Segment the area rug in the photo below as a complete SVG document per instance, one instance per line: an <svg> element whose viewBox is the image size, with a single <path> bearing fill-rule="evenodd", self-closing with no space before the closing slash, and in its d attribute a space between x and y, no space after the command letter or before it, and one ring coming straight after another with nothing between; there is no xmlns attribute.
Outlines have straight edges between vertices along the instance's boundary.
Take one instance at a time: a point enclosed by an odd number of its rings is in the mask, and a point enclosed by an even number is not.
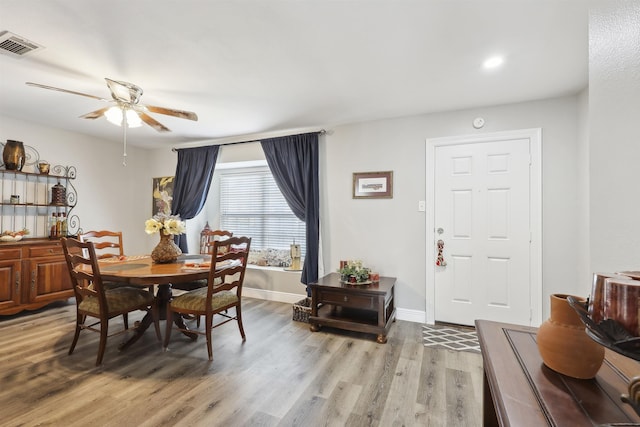
<svg viewBox="0 0 640 427"><path fill-rule="evenodd" d="M444 348L457 351L461 351L480 352L480 348L475 330L470 328L457 327L437 325L423 325L423 341L425 347Z"/></svg>

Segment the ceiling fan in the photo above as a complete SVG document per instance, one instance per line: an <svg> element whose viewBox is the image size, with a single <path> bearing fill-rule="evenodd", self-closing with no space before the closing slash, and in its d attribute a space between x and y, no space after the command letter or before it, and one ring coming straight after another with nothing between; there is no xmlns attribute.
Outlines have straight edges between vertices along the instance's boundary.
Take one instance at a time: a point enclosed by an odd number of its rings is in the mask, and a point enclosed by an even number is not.
<svg viewBox="0 0 640 427"><path fill-rule="evenodd" d="M148 105L139 103L143 90L138 86L131 83L105 78L106 82L111 94L112 99L108 99L97 96L75 91L45 85L26 81L26 85L83 96L112 104L79 117L89 119L96 119L103 116L110 122L123 127L124 151L125 162L122 163L126 165L126 128L141 126L143 122L159 132L171 132L168 128L150 116L148 112L166 115L195 121L199 120L195 112Z"/></svg>

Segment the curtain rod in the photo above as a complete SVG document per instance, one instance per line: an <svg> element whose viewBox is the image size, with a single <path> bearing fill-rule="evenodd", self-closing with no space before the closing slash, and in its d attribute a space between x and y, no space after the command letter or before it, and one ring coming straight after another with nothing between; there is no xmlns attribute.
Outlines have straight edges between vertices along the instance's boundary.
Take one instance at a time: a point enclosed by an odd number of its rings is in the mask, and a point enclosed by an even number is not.
<svg viewBox="0 0 640 427"><path fill-rule="evenodd" d="M215 145L222 146L242 144L256 142L258 142L263 139L268 139L278 137L283 137L303 134L310 133L317 133L322 136L328 132L324 129L319 129L321 130L315 131L298 133L275 136L261 138L257 138L241 141L237 141L224 143L203 145L201 146ZM178 152L179 148L173 147L171 150L174 152ZM199 146L193 147L184 147L187 148L194 148Z"/></svg>

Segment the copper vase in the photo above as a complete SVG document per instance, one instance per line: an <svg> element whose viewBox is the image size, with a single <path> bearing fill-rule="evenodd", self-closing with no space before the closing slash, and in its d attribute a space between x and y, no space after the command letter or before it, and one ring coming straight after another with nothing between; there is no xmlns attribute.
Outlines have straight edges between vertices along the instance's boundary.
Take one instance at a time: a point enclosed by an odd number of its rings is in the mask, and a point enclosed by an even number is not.
<svg viewBox="0 0 640 427"><path fill-rule="evenodd" d="M11 140L7 140L4 147L3 152L3 162L7 170L14 170L21 171L24 165L26 158L24 146L22 142L18 141Z"/></svg>
<svg viewBox="0 0 640 427"><path fill-rule="evenodd" d="M168 263L175 262L182 253L181 249L174 243L174 236L169 234L164 234L161 230L160 235L160 241L156 247L152 250L151 256L152 260L156 263Z"/></svg>
<svg viewBox="0 0 640 427"><path fill-rule="evenodd" d="M551 294L550 318L541 325L538 331L536 340L539 351L545 365L555 371L570 377L581 379L589 379L594 377L600 368L604 359L604 347L594 341L586 334L584 325L576 312L569 304L567 300L568 295L560 294ZM584 304L585 298L573 297Z"/></svg>

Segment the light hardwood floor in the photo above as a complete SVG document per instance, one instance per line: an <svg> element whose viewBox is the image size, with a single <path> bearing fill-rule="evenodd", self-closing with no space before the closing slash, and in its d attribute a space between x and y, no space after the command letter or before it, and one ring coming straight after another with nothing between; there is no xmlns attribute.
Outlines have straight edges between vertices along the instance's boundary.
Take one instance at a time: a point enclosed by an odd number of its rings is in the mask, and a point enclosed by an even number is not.
<svg viewBox="0 0 640 427"><path fill-rule="evenodd" d="M72 300L31 313L0 318L0 425L7 426L409 426L481 426L482 378L481 354L429 348L422 346L421 324L398 321L391 328L387 344L376 344L374 336L326 329L315 333L310 332L307 324L292 321L292 305L248 298L243 301L243 315L247 341L242 343L236 323L232 322L213 331L214 361L209 363L204 336L193 342L174 330L169 352L163 352L151 327L139 341L121 353L116 348L123 336L109 338L102 368L94 367L99 334L83 331L73 355L67 355L74 328L75 306ZM120 319L112 319L112 325L120 324Z"/></svg>

